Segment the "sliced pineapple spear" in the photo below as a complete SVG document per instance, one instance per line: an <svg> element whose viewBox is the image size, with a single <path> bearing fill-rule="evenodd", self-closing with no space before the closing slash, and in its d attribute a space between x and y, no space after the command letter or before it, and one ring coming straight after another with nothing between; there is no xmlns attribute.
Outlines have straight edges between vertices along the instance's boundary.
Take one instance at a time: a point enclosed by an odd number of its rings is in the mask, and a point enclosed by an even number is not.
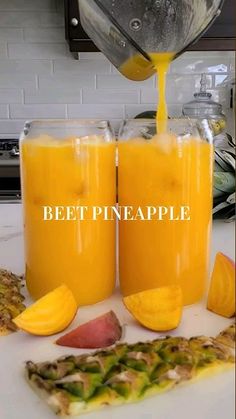
<svg viewBox="0 0 236 419"><path fill-rule="evenodd" d="M75 356L66 356L53 362L35 363L29 361L26 365L26 371L28 380L31 385L55 412L62 415L77 415L103 408L107 405L114 406L138 401L168 390L179 384L204 376L209 373L223 370L234 365L234 357L233 348L235 341L235 326L234 324L214 338L201 336L188 339L181 337L168 337L142 343L117 345L105 351L99 351L92 354L86 354Z"/></svg>
<svg viewBox="0 0 236 419"><path fill-rule="evenodd" d="M0 269L0 336L5 335L9 333L17 330L17 326L12 322L13 318L17 316L25 309L25 305L23 304L24 298L21 293L22 283L22 278L16 275L11 272L4 269Z"/></svg>

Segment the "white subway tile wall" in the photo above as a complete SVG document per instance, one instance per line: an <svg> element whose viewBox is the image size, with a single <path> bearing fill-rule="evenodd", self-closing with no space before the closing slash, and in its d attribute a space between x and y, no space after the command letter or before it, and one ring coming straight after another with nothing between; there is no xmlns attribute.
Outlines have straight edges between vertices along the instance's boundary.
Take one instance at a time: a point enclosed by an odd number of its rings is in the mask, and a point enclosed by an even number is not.
<svg viewBox="0 0 236 419"><path fill-rule="evenodd" d="M13 103L23 103L23 89L16 89L0 88L0 103L6 104Z"/></svg>
<svg viewBox="0 0 236 419"><path fill-rule="evenodd" d="M1 43L0 44L0 59L5 58L7 58L7 45L3 43ZM0 37L0 42L1 42L1 38Z"/></svg>
<svg viewBox="0 0 236 419"><path fill-rule="evenodd" d="M0 118L8 118L9 114L9 112L8 105L2 104L0 104Z"/></svg>
<svg viewBox="0 0 236 419"><path fill-rule="evenodd" d="M10 117L13 119L27 119L44 118L48 118L48 113L50 113L50 117L53 118L63 118L65 117L66 105L62 104L58 104L53 106L53 109L50 104L45 105L45 104L22 105L20 104L11 104L9 105L10 109Z"/></svg>
<svg viewBox="0 0 236 419"><path fill-rule="evenodd" d="M0 0L0 137L18 136L23 127L25 120L35 118L109 118L116 129L123 118L131 118L146 110L154 110L157 102L156 78L153 77L143 82L133 82L126 79L119 73L101 53L79 53L79 60L74 59L65 40L63 8L63 0ZM222 52L196 52L186 53L174 61L170 68L167 79L167 101L170 116L180 116L182 112L182 105L193 98L193 93L199 89L201 73L207 73L207 86L215 99L221 102L228 117L230 126L232 127L233 112L229 110L230 104L230 92L231 82L234 78L235 64L235 56L233 52Z"/></svg>

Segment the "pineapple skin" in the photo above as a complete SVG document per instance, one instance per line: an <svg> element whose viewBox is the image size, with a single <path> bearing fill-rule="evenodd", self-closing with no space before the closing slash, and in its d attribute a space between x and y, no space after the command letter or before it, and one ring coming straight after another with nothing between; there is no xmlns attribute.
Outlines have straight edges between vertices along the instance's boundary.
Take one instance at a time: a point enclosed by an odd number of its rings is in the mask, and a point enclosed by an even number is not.
<svg viewBox="0 0 236 419"><path fill-rule="evenodd" d="M180 384L195 380L215 372L224 370L233 366L235 361L233 348L235 343L235 324L223 331L215 338L200 336L188 339L180 337L168 337L147 342L139 342L135 344L119 344L109 349L79 356L68 356L60 358L54 362L34 363L29 360L26 364L26 375L30 384L57 414L74 416L100 409L107 405L114 406L128 403L137 402L143 399L169 390ZM227 337L227 343L223 344L222 337Z"/></svg>
<svg viewBox="0 0 236 419"><path fill-rule="evenodd" d="M12 319L19 315L25 308L25 305L23 304L24 298L21 293L22 283L22 279L18 276L9 271L0 268L0 336L5 335L17 330L17 326L12 322Z"/></svg>

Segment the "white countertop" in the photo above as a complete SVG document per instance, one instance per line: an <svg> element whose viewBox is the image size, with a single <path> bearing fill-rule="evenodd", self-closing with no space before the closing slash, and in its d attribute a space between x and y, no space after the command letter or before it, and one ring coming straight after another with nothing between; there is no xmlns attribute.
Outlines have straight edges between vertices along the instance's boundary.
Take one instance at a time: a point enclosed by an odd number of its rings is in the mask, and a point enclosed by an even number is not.
<svg viewBox="0 0 236 419"><path fill-rule="evenodd" d="M232 370L147 400L137 404L116 408L110 408L80 417L92 419L140 419L234 419L234 374ZM72 353L78 354L83 351L52 345L56 337L48 337L44 338L26 335L22 331L5 337L0 338L1 371L0 376L0 419L51 419L56 416L38 398L26 384L23 375L23 365L26 360L40 361L51 360L62 355ZM23 231L22 222L22 209L20 204L0 204L0 267L9 269L16 273L24 273ZM118 290L112 298L96 305L79 309L78 314L71 328L111 309L115 311L122 324L126 324L125 331L125 341L132 342L157 338L158 334L147 330L138 325L124 308ZM201 303L185 308L181 325L170 334L177 335L190 336L199 334L214 335L230 324L230 320L221 317L205 310L205 300ZM234 260L235 250L234 223L227 223L218 221L214 222L211 261L212 266L216 251L222 251Z"/></svg>

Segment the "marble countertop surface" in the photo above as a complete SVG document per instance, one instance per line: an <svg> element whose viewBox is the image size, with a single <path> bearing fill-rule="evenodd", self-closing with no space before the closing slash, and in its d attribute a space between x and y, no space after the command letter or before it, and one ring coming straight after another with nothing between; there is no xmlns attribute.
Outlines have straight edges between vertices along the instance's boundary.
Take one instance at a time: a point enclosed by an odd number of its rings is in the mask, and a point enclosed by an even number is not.
<svg viewBox="0 0 236 419"><path fill-rule="evenodd" d="M114 408L110 408L79 417L87 419L142 419L234 419L234 371L228 371L192 384L146 400L141 403ZM0 338L1 371L0 376L0 418L5 419L52 419L56 417L44 403L39 400L26 383L23 374L25 360L42 361L50 360L70 353L79 354L84 351L60 347L54 344L55 336L45 338L27 335L23 332L19 332ZM0 204L0 267L9 269L16 273L23 274L24 268L22 209L21 204ZM125 328L124 340L130 342L143 341L156 338L159 334L147 330L138 325L123 306L118 289L110 299L92 306L80 308L70 329L110 310L114 310ZM203 334L215 336L222 329L229 325L231 321L206 310L206 303L204 299L201 303L185 307L181 324L177 329L167 334L186 337ZM213 263L216 252L221 251L234 259L235 250L234 223L226 223L218 220L213 226L213 236L211 254L211 266ZM28 297L25 303L29 303Z"/></svg>

